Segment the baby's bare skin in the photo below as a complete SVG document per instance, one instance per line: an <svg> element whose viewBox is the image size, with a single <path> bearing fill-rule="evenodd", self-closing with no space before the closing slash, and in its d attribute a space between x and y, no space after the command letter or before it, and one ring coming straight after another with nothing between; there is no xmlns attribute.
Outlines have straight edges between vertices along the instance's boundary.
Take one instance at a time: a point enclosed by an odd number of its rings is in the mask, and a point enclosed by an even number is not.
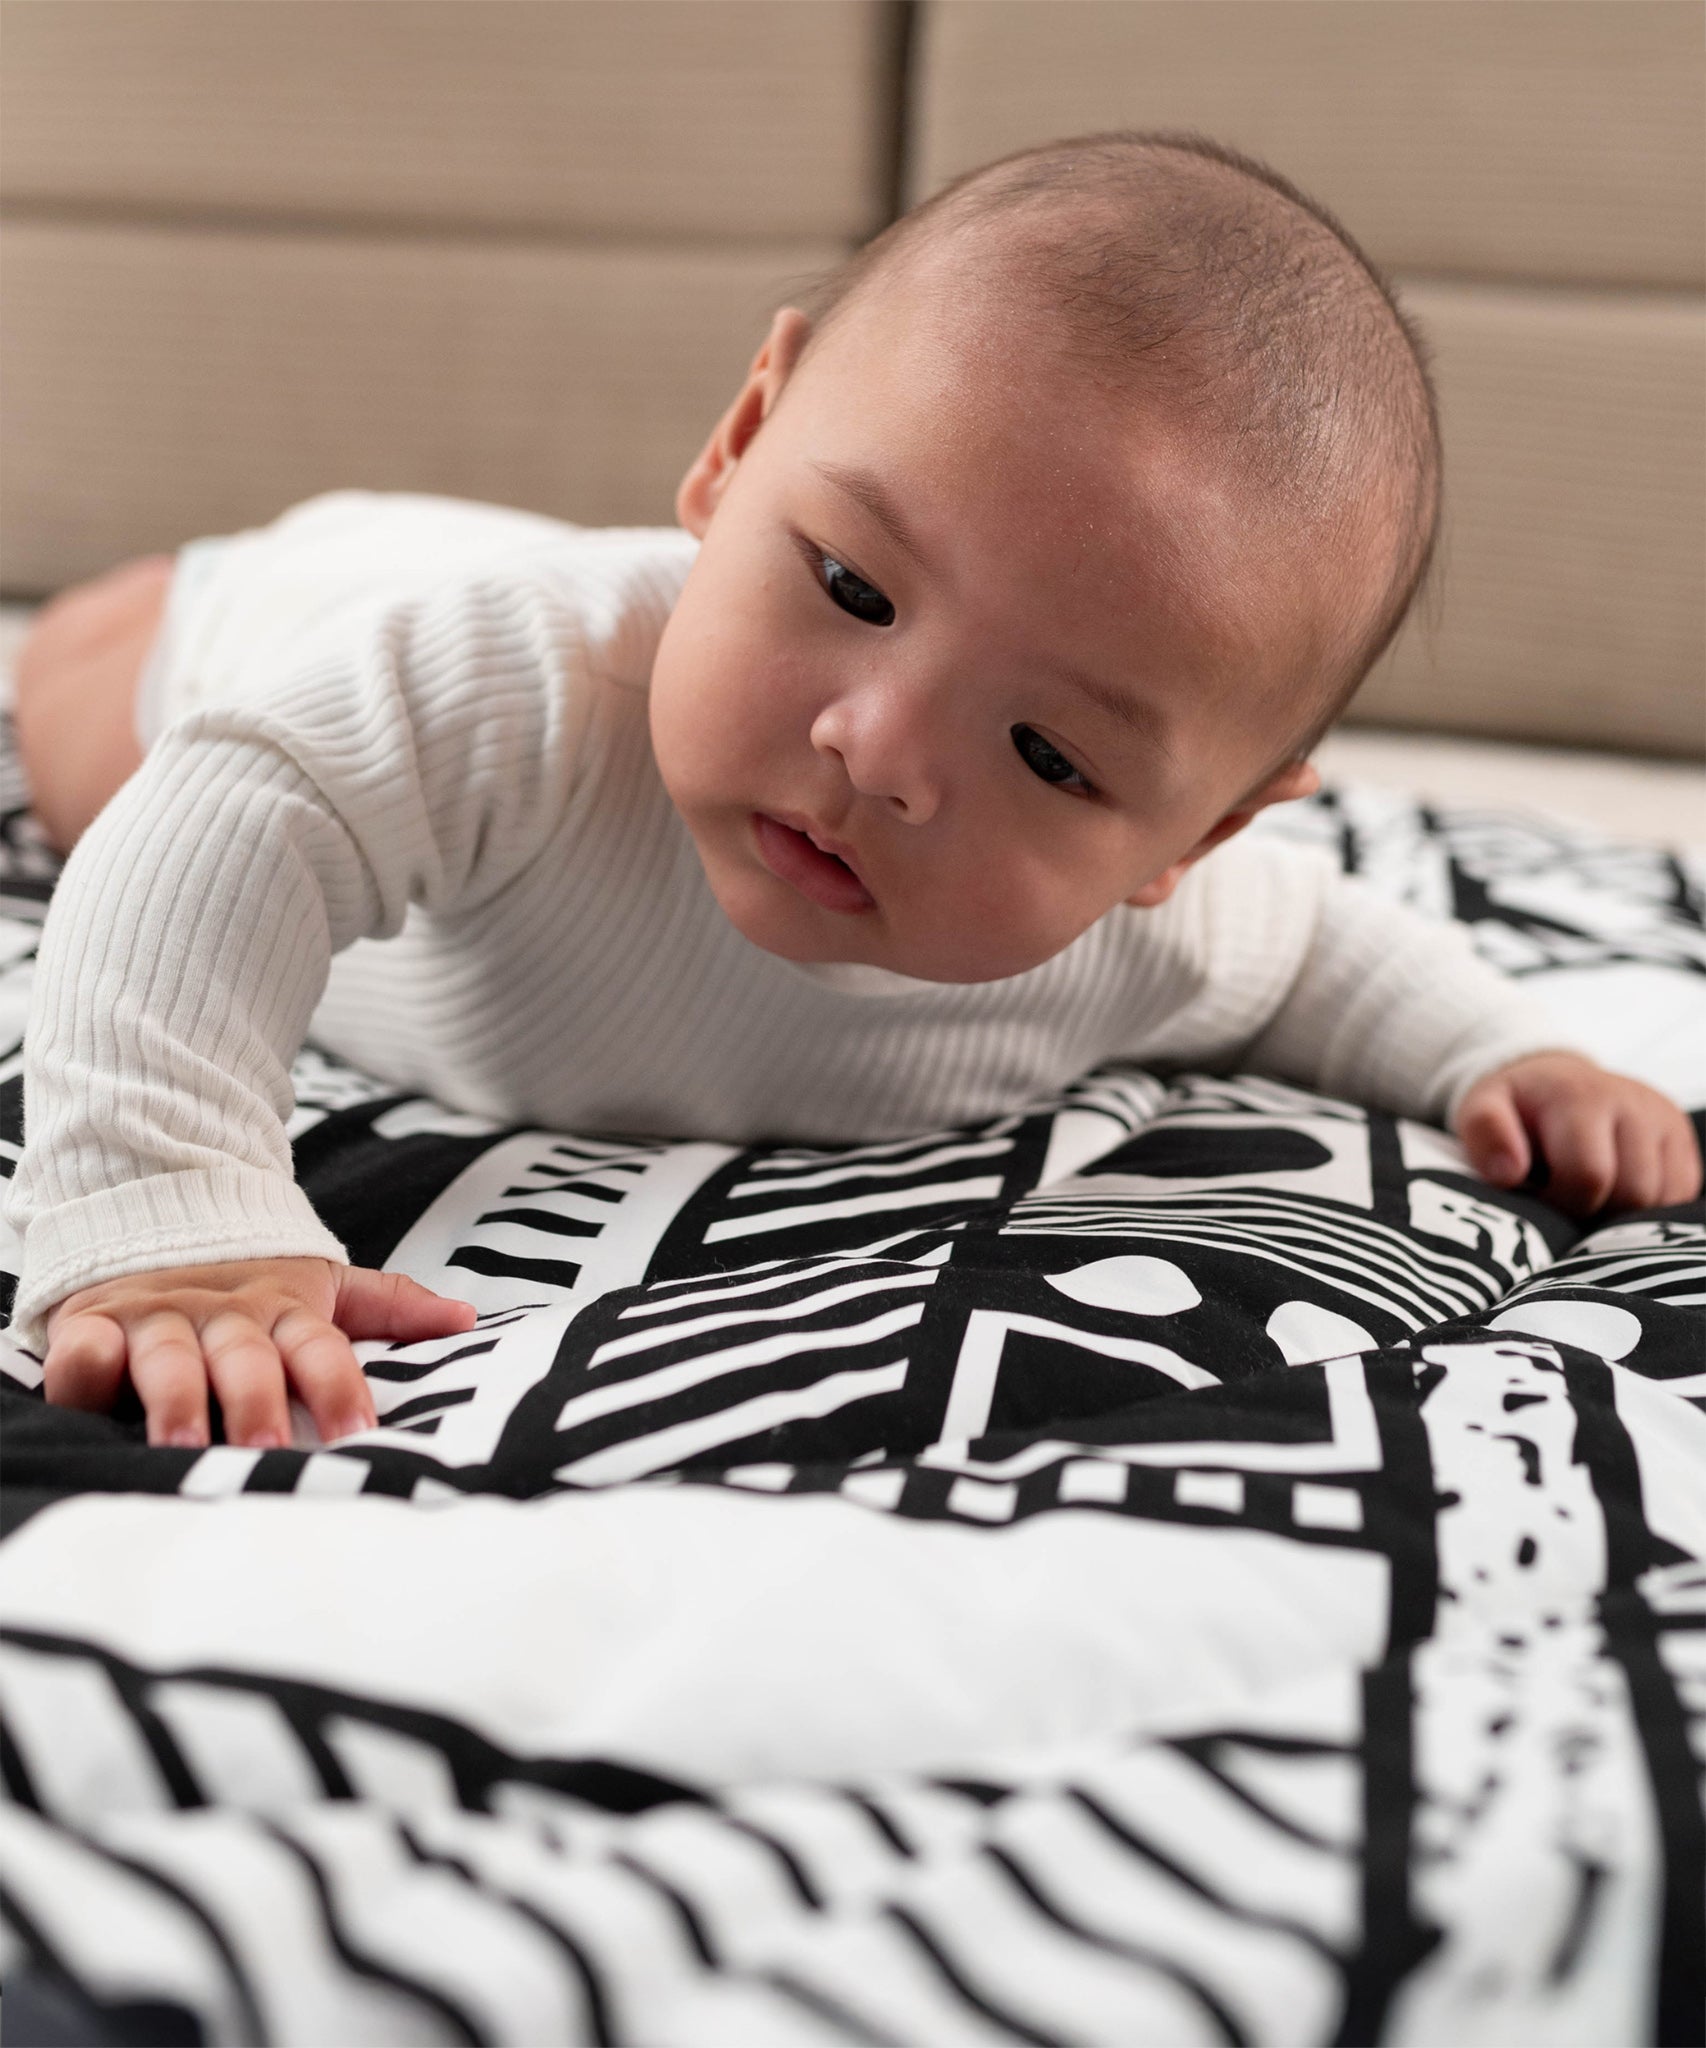
<svg viewBox="0 0 1706 2048"><path fill-rule="evenodd" d="M143 758L133 729L136 692L142 665L158 631L174 566L171 555L154 555L130 560L96 578L63 591L38 612L17 654L14 722L36 814L56 849L66 853Z"/></svg>

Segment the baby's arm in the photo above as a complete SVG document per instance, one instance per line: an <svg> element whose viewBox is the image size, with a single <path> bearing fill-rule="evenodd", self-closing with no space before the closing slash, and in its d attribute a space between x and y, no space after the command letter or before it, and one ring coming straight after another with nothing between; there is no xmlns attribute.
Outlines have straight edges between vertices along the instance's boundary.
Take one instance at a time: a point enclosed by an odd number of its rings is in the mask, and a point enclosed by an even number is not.
<svg viewBox="0 0 1706 2048"><path fill-rule="evenodd" d="M1701 1155L1688 1119L1674 1102L1634 1079L1609 1072L1569 1043L1569 1035L1524 988L1479 959L1463 926L1392 903L1356 878L1334 877L1319 885L1311 933L1297 972L1248 1055L1251 1065L1375 1106L1450 1125L1462 1139L1472 1165L1495 1184L1514 1185L1527 1176L1536 1144L1547 1159L1549 1199L1573 1214L1685 1202L1701 1191Z"/></svg>
<svg viewBox="0 0 1706 2048"><path fill-rule="evenodd" d="M78 844L64 869L44 928L25 1042L26 1145L5 1208L25 1247L12 1332L30 1350L47 1351L47 1311L86 1290L130 1275L257 1260L306 1260L345 1269L344 1252L294 1182L285 1121L292 1107L289 1067L324 987L331 954L358 937L394 934L411 902L439 909L477 906L532 859L560 817L574 773L588 694L576 617L544 580L468 582L391 606L344 644L322 644L258 695L216 704L168 731Z"/></svg>

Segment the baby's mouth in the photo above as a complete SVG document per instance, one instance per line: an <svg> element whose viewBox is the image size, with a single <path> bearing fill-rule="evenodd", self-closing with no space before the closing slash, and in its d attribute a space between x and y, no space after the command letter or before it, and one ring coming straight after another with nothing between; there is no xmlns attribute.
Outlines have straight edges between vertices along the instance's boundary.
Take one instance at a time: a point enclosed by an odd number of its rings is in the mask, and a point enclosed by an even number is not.
<svg viewBox="0 0 1706 2048"><path fill-rule="evenodd" d="M854 916L875 908L875 899L845 861L817 846L807 834L763 813L750 814L759 857L772 873L824 908Z"/></svg>

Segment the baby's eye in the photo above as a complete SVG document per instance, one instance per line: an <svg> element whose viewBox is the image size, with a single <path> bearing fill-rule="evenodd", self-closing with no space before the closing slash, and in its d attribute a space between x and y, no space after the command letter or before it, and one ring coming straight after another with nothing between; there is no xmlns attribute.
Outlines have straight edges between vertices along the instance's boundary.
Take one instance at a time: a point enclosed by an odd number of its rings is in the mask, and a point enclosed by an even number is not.
<svg viewBox="0 0 1706 2048"><path fill-rule="evenodd" d="M827 588L832 600L851 615L865 623L883 627L893 623L896 615L894 607L881 592L849 570L835 558L823 554L820 559Z"/></svg>
<svg viewBox="0 0 1706 2048"><path fill-rule="evenodd" d="M1057 750L1027 726L1017 725L1011 729L1016 748L1021 756L1039 777L1054 786L1069 787L1075 778L1078 791L1087 794L1095 794L1094 786Z"/></svg>

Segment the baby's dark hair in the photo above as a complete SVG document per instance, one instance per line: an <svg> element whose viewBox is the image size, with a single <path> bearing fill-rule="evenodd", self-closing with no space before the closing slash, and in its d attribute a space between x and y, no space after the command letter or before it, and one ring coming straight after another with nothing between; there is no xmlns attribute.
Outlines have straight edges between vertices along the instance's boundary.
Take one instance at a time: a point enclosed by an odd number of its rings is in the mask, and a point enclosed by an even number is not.
<svg viewBox="0 0 1706 2048"><path fill-rule="evenodd" d="M1347 620L1343 643L1309 706L1309 726L1286 758L1304 756L1333 722L1405 619L1435 553L1442 467L1437 404L1424 343L1386 279L1332 213L1263 163L1192 133L1107 131L1026 148L959 176L832 269L813 278L794 301L813 323L805 354L878 282L947 238L994 236L988 268L1053 317L1068 359L1108 391L1130 390L1135 373L1219 431L1259 503L1295 523L1344 528L1376 517L1393 530L1391 579L1373 619Z"/></svg>

